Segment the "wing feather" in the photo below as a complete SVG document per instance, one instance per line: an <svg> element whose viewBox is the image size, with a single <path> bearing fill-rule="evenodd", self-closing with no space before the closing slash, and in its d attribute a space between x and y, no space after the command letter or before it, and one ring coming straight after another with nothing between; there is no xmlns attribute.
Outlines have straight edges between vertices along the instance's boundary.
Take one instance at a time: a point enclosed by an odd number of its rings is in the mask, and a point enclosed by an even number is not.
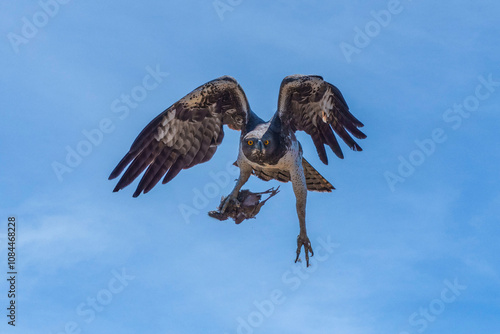
<svg viewBox="0 0 500 334"><path fill-rule="evenodd" d="M281 84L277 111L282 123L289 127L292 131L301 130L309 134L312 138L321 161L327 165L328 161L324 146L326 143L339 158L343 158L343 154L334 132L354 151L361 151L362 149L351 136L360 139L366 138L365 134L357 128L364 126L358 119L351 114L344 98L338 88L323 80L322 76L302 75L293 75L285 78Z"/></svg>
<svg viewBox="0 0 500 334"><path fill-rule="evenodd" d="M175 162L171 167L165 176L161 184L165 184L169 182L182 170L185 163L184 158L185 157L179 156L177 160Z"/></svg>
<svg viewBox="0 0 500 334"><path fill-rule="evenodd" d="M157 184L159 181L168 170L167 160L171 153L172 149L167 147L163 150L149 166L146 171L139 184L136 191L138 196L143 190L146 192Z"/></svg>
<svg viewBox="0 0 500 334"><path fill-rule="evenodd" d="M157 153L154 151L154 147L149 146L139 153L138 157L134 159L117 184L113 191L115 192L120 190L132 183L138 175L140 175L156 157Z"/></svg>
<svg viewBox="0 0 500 334"><path fill-rule="evenodd" d="M110 174L109 179L114 179L125 171L114 189L117 192L132 183L140 174L144 173L133 196L136 197L151 190L163 176L163 184L169 182L182 170L210 160L221 143L224 136L223 125L228 125L231 129L240 130L246 125L250 108L244 92L235 79L228 76L223 76L199 87L168 108L156 117L145 127L134 141L129 151Z"/></svg>
<svg viewBox="0 0 500 334"><path fill-rule="evenodd" d="M203 163L210 160L215 153L217 148L216 146L210 146L207 152L203 158L201 162L202 163Z"/></svg>
<svg viewBox="0 0 500 334"><path fill-rule="evenodd" d="M321 125L321 130L325 139L325 141L336 155L342 158L343 158L343 154L339 144L332 130L332 128L325 123L320 123Z"/></svg>

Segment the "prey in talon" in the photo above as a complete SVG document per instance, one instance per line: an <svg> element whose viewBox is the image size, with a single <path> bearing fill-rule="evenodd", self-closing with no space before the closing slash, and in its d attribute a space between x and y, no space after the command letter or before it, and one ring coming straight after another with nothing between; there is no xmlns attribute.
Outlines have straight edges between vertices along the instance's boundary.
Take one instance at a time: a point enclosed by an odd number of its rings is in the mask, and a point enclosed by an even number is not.
<svg viewBox="0 0 500 334"><path fill-rule="evenodd" d="M222 201L218 211L209 212L212 217L223 220L232 217L237 224L246 219L255 217L265 202L277 193L277 188L259 194L241 189L252 175L266 181L275 180L292 184L299 227L295 262L300 261L300 255L303 248L307 267L309 264L309 257L314 255L306 229L306 204L308 191L331 192L334 188L303 156L302 147L295 135L295 131L304 131L311 136L321 162L328 164L325 145L329 146L336 156L342 159L343 155L337 136L356 152L362 150L353 138L362 139L367 136L358 129L364 125L351 114L344 98L338 88L315 75L292 75L284 78L279 89L277 110L269 121L265 121L252 111L243 89L233 77L225 76L213 80L197 88L161 113L146 126L135 140L127 153L112 172L109 179L114 179L123 173L114 190L118 191L129 185L142 174L133 197L149 192L161 179L163 184L168 183L181 172L211 159L224 138L224 125L241 132L236 164L239 169L239 176L233 190ZM267 193L271 195L262 202L261 196Z"/></svg>
<svg viewBox="0 0 500 334"><path fill-rule="evenodd" d="M238 225L246 219L254 218L259 213L261 208L268 200L279 192L279 186L276 189L272 188L264 192L254 193L246 189L239 192L237 196L230 200L223 197L217 211L211 211L207 214L211 217L222 221L232 218ZM270 195L264 200L262 200L262 195Z"/></svg>

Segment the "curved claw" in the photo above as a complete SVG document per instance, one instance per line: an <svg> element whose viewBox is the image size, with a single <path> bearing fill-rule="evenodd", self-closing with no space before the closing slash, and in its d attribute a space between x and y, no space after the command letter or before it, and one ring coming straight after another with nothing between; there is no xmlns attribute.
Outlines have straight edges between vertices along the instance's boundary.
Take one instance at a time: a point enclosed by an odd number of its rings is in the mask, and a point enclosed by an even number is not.
<svg viewBox="0 0 500 334"><path fill-rule="evenodd" d="M307 235L304 236L300 235L297 238L297 247L295 263L299 261L299 257L301 252L302 245L304 248L305 255L306 261L306 266L308 267L310 266L309 261L309 251L311 254L311 258L314 254L313 249L312 250L311 244Z"/></svg>
<svg viewBox="0 0 500 334"><path fill-rule="evenodd" d="M233 195L234 194L229 194L224 200L224 204L223 204L221 209L220 212L224 214L230 202L234 202L234 203L238 204L237 196Z"/></svg>

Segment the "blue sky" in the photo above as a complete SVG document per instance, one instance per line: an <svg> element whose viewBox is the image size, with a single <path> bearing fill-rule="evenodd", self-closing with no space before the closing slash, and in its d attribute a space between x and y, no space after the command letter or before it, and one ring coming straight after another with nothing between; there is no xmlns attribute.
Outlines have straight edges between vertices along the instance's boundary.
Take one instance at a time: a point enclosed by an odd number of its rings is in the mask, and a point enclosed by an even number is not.
<svg viewBox="0 0 500 334"><path fill-rule="evenodd" d="M430 2L426 1L245 1L95 2L43 0L2 3L0 12L1 48L1 179L0 242L2 277L7 277L7 216L17 218L17 328L7 325L7 280L0 280L1 333L299 333L394 334L496 332L500 331L499 225L500 214L498 133L500 94L498 3L491 1ZM269 201L257 218L239 225L214 220L206 216L232 188L235 170L226 167L236 159L238 133L227 129L225 139L212 161L180 173L172 182L134 200L133 186L112 194L115 182L106 179L143 127L156 115L197 86L224 74L234 76L245 90L253 110L268 120L276 109L279 85L284 76L297 73L320 75L340 88L353 114L362 121L368 138L360 142L364 152L349 152L343 144L344 161L329 153L329 166L321 164L309 137L299 133L306 157L337 189L331 194L309 193L307 209L308 233L317 254L311 268L293 263L298 224L291 184L282 184L280 194ZM252 179L246 187L258 192L279 184ZM193 209L186 219L181 208Z"/></svg>

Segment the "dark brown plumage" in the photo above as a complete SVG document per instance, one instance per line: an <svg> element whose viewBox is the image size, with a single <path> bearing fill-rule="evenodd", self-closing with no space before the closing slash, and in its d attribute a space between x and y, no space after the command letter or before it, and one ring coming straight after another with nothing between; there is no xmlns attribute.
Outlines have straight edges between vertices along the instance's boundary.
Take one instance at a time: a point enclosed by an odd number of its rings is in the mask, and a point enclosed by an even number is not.
<svg viewBox="0 0 500 334"><path fill-rule="evenodd" d="M357 128L364 125L350 113L344 98L337 87L325 81L319 76L310 76L294 75L284 79L281 84L278 105L281 122L288 124L293 131L302 130L310 135L316 147L319 157L323 163L329 164L324 146L326 143L338 157L343 159L343 154L338 142L332 130L333 129L353 151L362 151L361 147L354 141L347 131L359 139L363 139L367 136Z"/></svg>
<svg viewBox="0 0 500 334"><path fill-rule="evenodd" d="M120 175L130 163L130 165L114 188L115 193L127 186L144 171L145 172L133 196L137 198L142 192L147 193L163 178L162 184L168 183L182 170L210 160L224 136L223 125L227 125L234 129L240 130L246 122L247 115L249 108L244 92L236 81L230 77L222 77L199 87L167 109L147 125L134 142L129 151L112 172L108 179L113 179Z"/></svg>

